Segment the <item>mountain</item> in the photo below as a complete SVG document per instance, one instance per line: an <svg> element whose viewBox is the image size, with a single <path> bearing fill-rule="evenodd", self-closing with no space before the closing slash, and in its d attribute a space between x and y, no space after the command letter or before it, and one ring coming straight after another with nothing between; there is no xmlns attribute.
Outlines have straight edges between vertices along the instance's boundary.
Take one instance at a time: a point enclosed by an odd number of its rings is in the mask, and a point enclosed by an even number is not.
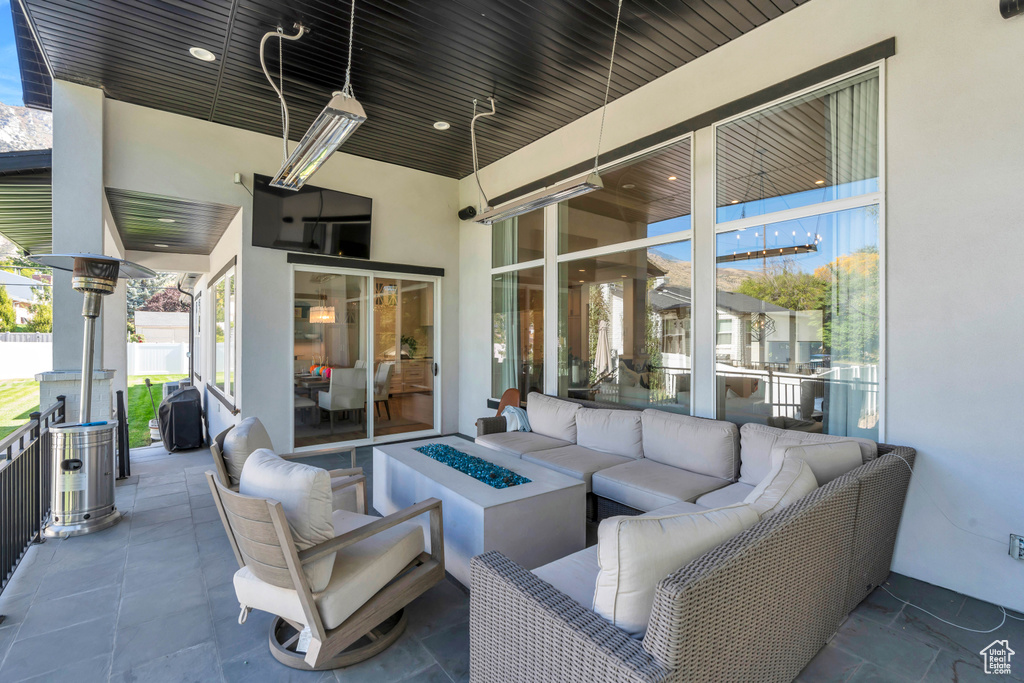
<svg viewBox="0 0 1024 683"><path fill-rule="evenodd" d="M687 288L691 287L691 263L687 261L681 261L653 248L648 255L649 262L666 272L665 280L667 285ZM756 272L732 268L716 268L716 288L723 291L736 291L743 281L756 275Z"/></svg>
<svg viewBox="0 0 1024 683"><path fill-rule="evenodd" d="M52 149L52 114L48 112L21 107L6 105L0 102L0 152L46 149Z"/></svg>

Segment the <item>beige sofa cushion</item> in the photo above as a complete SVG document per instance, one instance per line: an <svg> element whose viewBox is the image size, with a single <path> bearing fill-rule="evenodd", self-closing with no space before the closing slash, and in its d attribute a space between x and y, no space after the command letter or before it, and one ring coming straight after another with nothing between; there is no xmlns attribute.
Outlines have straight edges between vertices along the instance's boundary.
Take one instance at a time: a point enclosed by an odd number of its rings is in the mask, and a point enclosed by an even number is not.
<svg viewBox="0 0 1024 683"><path fill-rule="evenodd" d="M740 429L741 458L740 481L755 486L766 476L771 468L771 451L777 446L805 445L843 441L854 441L860 446L863 463L877 457L877 444L871 440L780 429L757 423L745 423Z"/></svg>
<svg viewBox="0 0 1024 683"><path fill-rule="evenodd" d="M632 462L631 458L589 449L578 445L569 445L564 447L522 454L522 459L531 462L542 465L548 468L578 479L582 479L586 484L586 489L589 493L592 488L592 477L595 472L623 463Z"/></svg>
<svg viewBox="0 0 1024 683"><path fill-rule="evenodd" d="M531 432L500 432L476 437L475 442L481 445L506 454L520 457L525 453L563 447L571 444L566 441L545 436Z"/></svg>
<svg viewBox="0 0 1024 683"><path fill-rule="evenodd" d="M818 484L808 464L798 458L786 457L777 462L767 476L743 501L756 511L761 518L769 517L817 488Z"/></svg>
<svg viewBox="0 0 1024 683"><path fill-rule="evenodd" d="M597 557L598 547L595 545L532 570L534 574L577 602L588 609L593 609L594 596L599 569Z"/></svg>
<svg viewBox="0 0 1024 683"><path fill-rule="evenodd" d="M642 637L647 627L657 584L670 574L759 521L758 513L745 504L699 512L665 516L613 517L601 522L598 532L598 555L599 569L594 600L594 611L634 637Z"/></svg>
<svg viewBox="0 0 1024 683"><path fill-rule="evenodd" d="M777 446L772 450L771 459L773 467L787 457L801 459L809 466L819 486L823 485L863 464L861 450L856 442L849 440L836 442L801 446Z"/></svg>
<svg viewBox="0 0 1024 683"><path fill-rule="evenodd" d="M416 522L405 522L360 541L337 552L334 566L325 589L313 595L325 627L330 630L340 625L368 600L379 591L424 550L424 531ZM238 600L241 604L265 611L304 624L306 620L296 591L268 584L256 578L247 567L236 571L233 582ZM380 518L337 510L333 515L333 535L339 535L363 526Z"/></svg>
<svg viewBox="0 0 1024 683"><path fill-rule="evenodd" d="M643 444L643 455L650 460L705 475L735 481L739 462L740 444L738 428L732 422L698 418L649 409L642 412Z"/></svg>
<svg viewBox="0 0 1024 683"><path fill-rule="evenodd" d="M706 494L696 500L696 504L707 509L727 506L742 503L747 496L754 490L754 486L747 484L737 482L729 485Z"/></svg>
<svg viewBox="0 0 1024 683"><path fill-rule="evenodd" d="M727 480L694 473L644 458L625 463L594 473L592 480L592 490L595 494L643 511L650 511L678 502L693 502L701 495L729 484Z"/></svg>
<svg viewBox="0 0 1024 683"><path fill-rule="evenodd" d="M641 412L632 410L608 410L581 408L576 414L577 444L586 448L636 459L643 457L643 432L641 426Z"/></svg>
<svg viewBox="0 0 1024 683"><path fill-rule="evenodd" d="M222 451L224 463L231 481L232 487L238 485L241 473L246 461L251 454L258 449L268 449L273 451L273 445L268 433L258 418L250 417L243 420L237 425L228 431L224 439Z"/></svg>
<svg viewBox="0 0 1024 683"><path fill-rule="evenodd" d="M528 395L527 402L527 413L532 432L538 434L570 443L575 443L577 437L576 414L580 408L579 404L554 398L540 393L535 392Z"/></svg>
<svg viewBox="0 0 1024 683"><path fill-rule="evenodd" d="M239 491L243 495L274 500L280 503L291 530L296 549L301 551L335 537L332 519L332 493L330 476L326 470L297 462L284 460L268 449L259 449L249 456L241 472ZM333 554L303 565L304 569L312 591L323 590L330 579L335 558Z"/></svg>

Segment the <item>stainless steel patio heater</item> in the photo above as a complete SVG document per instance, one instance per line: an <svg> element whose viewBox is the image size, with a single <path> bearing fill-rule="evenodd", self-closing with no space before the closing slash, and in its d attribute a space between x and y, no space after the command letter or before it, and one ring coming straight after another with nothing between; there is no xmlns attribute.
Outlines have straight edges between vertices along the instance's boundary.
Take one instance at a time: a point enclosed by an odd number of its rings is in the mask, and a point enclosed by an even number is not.
<svg viewBox="0 0 1024 683"><path fill-rule="evenodd" d="M118 278L150 278L156 275L152 270L127 261L96 254L50 254L31 257L35 262L59 270L72 271L72 289L84 293L83 316L85 320L83 347L79 424L57 424L51 427L51 449L53 460L51 487L51 517L44 531L47 537L64 537L82 535L105 529L117 523L122 515L115 507L115 449L116 421L91 421L95 320L100 314L102 297L114 292Z"/></svg>

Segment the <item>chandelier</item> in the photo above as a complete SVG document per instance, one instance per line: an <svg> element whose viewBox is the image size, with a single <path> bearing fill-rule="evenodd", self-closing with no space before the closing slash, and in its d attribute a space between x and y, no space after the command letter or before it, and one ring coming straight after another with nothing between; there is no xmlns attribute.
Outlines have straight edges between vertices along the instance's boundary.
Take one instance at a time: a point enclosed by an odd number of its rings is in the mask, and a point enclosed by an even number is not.
<svg viewBox="0 0 1024 683"><path fill-rule="evenodd" d="M316 324L332 324L336 322L335 307L328 305L326 295L320 292L320 301L318 306L311 307L309 317L309 322Z"/></svg>

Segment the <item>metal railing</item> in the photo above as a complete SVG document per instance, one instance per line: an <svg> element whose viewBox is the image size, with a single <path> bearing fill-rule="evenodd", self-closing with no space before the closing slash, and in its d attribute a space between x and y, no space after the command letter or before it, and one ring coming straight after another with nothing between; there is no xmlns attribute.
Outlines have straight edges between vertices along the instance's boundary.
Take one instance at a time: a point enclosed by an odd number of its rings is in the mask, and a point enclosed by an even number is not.
<svg viewBox="0 0 1024 683"><path fill-rule="evenodd" d="M49 432L50 425L63 423L65 416L65 396L58 396L56 403L42 412L32 412L28 422L0 442L0 593L5 588L30 544L41 540L43 527L50 510L50 496L52 463Z"/></svg>

